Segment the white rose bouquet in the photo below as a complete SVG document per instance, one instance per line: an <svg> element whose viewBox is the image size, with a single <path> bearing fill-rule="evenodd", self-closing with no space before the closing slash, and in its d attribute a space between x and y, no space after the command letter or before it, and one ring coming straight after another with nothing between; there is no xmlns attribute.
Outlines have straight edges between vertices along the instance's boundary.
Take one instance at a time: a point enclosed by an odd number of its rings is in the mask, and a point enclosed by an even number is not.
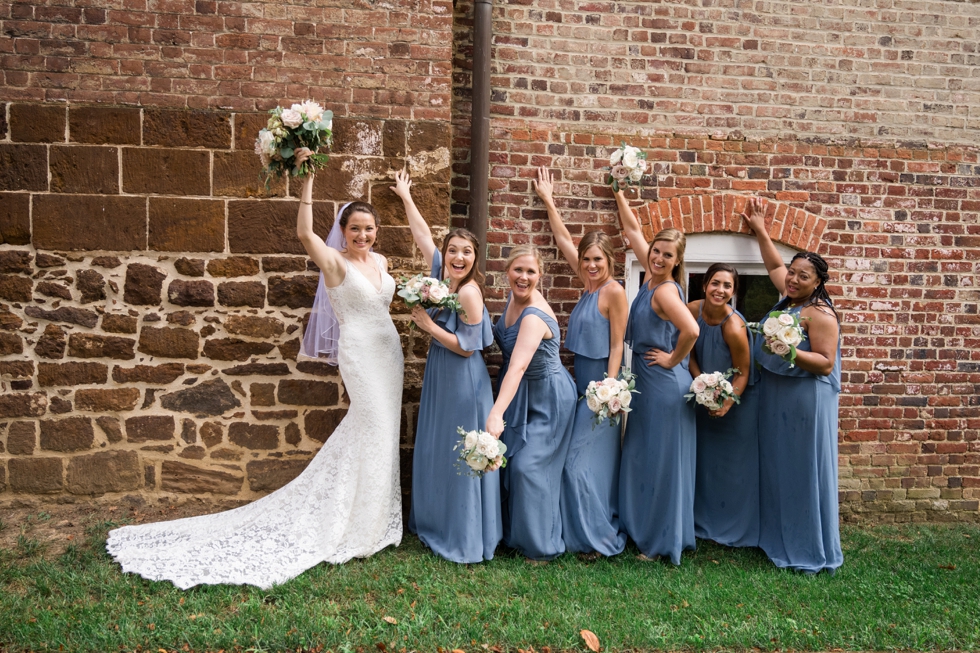
<svg viewBox="0 0 980 653"><path fill-rule="evenodd" d="M584 397L590 410L594 413L593 424L593 429L607 419L614 424L619 424L622 415L631 411L632 394L637 393L635 389L635 376L624 369L618 378L606 377L600 381L591 381L586 390Z"/></svg>
<svg viewBox="0 0 980 653"><path fill-rule="evenodd" d="M719 372L703 373L694 378L689 389L690 393L683 396L689 401L694 398L695 402L711 411L720 410L727 399L732 399L735 404L740 403L740 396L735 393L732 385L729 380L733 374L740 372L737 368L732 368L723 373Z"/></svg>
<svg viewBox="0 0 980 653"><path fill-rule="evenodd" d="M507 448L505 444L487 432L482 430L465 431L462 427L457 427L457 433L462 437L453 450L461 450L456 465L463 474L463 465L466 465L466 474L470 476L481 477L486 473L496 471L506 466L506 459L505 455Z"/></svg>
<svg viewBox="0 0 980 653"><path fill-rule="evenodd" d="M762 349L766 352L780 357L794 367L797 354L797 346L807 337L796 314L785 311L772 311L763 322L746 323L746 328L755 333L761 334L764 339Z"/></svg>
<svg viewBox="0 0 980 653"><path fill-rule="evenodd" d="M280 177L290 175L303 177L326 165L329 159L328 154L317 154L320 147L330 147L332 134L332 111L324 110L318 103L308 100L300 104L293 104L288 110L278 106L270 111L271 116L265 129L260 130L255 143L255 151L260 157L266 177L266 184L272 176ZM295 151L305 146L314 153L298 169L294 169L295 163Z"/></svg>
<svg viewBox="0 0 980 653"><path fill-rule="evenodd" d="M402 298L408 307L412 308L419 304L424 309L433 308L448 309L464 315L459 301L458 294L449 292L449 279L441 281L432 277L428 277L422 274L418 274L410 278L402 277L397 286L397 295ZM414 329L415 325L413 321L409 327Z"/></svg>
<svg viewBox="0 0 980 653"><path fill-rule="evenodd" d="M609 174L606 183L612 186L614 191L619 191L621 186L630 185L639 185L647 169L646 153L638 148L623 143L620 148L615 149L610 158Z"/></svg>

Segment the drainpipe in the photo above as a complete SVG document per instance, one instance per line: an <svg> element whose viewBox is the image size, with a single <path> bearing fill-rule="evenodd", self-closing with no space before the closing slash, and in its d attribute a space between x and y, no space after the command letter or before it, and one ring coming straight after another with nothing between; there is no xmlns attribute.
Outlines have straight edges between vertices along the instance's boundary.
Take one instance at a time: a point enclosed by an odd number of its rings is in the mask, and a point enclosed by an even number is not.
<svg viewBox="0 0 980 653"><path fill-rule="evenodd" d="M492 22L492 0L474 0L473 70L472 77L470 200L468 227L483 245L484 250L480 265L481 271L486 272L487 234L489 197L488 190L489 167L490 107L490 73Z"/></svg>

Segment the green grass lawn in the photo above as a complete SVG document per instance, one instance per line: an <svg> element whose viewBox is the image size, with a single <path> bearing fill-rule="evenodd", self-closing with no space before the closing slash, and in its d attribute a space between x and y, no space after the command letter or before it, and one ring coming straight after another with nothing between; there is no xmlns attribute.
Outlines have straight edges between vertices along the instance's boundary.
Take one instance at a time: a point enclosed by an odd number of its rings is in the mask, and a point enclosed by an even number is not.
<svg viewBox="0 0 980 653"><path fill-rule="evenodd" d="M759 550L734 550L701 541L698 552L685 555L681 567L637 560L633 549L616 558L585 562L570 554L541 567L506 553L483 565L461 566L435 558L412 535L398 548L337 567L321 565L271 592L245 587L201 587L186 591L121 573L103 550L106 530L115 524L101 522L88 528L88 542L73 544L62 554L51 553L24 528L14 547L0 550L0 650L114 651L118 650L271 651L310 649L381 651L460 649L470 651L527 649L586 650L579 633L584 628L596 633L604 650L748 649L847 650L980 649L980 527L973 525L844 528L845 564L836 574L812 577L773 568Z"/></svg>

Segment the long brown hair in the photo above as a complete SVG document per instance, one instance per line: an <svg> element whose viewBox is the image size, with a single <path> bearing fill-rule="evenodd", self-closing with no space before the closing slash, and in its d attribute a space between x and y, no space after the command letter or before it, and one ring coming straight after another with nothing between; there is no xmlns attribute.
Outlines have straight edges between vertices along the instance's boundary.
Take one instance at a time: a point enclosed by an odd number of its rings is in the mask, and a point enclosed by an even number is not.
<svg viewBox="0 0 980 653"><path fill-rule="evenodd" d="M464 228L455 228L448 232L444 238L441 249L443 263L444 267L447 263L447 252L450 241L454 237L463 239L467 241L474 247L475 259L472 268L460 282L457 287L458 291L470 281L474 279L480 288L482 293L485 281L485 277L480 271L479 266L482 253L480 244L475 234Z"/></svg>
<svg viewBox="0 0 980 653"><path fill-rule="evenodd" d="M650 244L652 252L652 245L657 242L671 242L676 244L677 254L677 261L671 273L673 280L680 284L686 295L686 280L684 259L684 255L686 247L686 238L683 232L674 228L668 228L662 230L656 234Z"/></svg>
<svg viewBox="0 0 980 653"><path fill-rule="evenodd" d="M595 246L599 248L603 255L607 260L610 276L614 276L615 270L615 258L613 242L609 235L604 232L598 231L592 231L585 234L578 244L578 256L580 261L590 247Z"/></svg>

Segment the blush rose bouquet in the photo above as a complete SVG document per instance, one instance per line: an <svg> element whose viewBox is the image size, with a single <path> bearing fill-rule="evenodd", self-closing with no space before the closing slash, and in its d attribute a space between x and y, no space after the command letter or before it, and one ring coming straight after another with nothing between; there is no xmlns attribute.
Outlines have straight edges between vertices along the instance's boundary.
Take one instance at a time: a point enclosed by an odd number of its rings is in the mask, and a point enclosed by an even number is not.
<svg viewBox="0 0 980 653"><path fill-rule="evenodd" d="M255 151L260 157L267 184L272 177L293 176L303 177L325 166L329 159L328 154L318 152L322 147L330 148L332 133L332 111L325 110L315 102L308 100L299 104L293 104L290 108L276 107L270 111L270 117L265 128L261 129L255 142ZM295 150L306 147L314 153L297 169L295 165Z"/></svg>
<svg viewBox="0 0 980 653"><path fill-rule="evenodd" d="M615 149L610 157L609 172L606 183L612 186L614 191L619 191L622 186L633 185L639 185L647 169L646 153L638 148L623 143L620 148Z"/></svg>
<svg viewBox="0 0 980 653"><path fill-rule="evenodd" d="M588 407L594 413L593 422L593 430L605 420L609 420L612 424L619 424L622 416L631 411L630 405L632 400L632 395L638 393L635 389L635 376L624 369L618 377L606 377L600 381L590 381L584 396Z"/></svg>
<svg viewBox="0 0 980 653"><path fill-rule="evenodd" d="M486 473L496 471L506 466L506 445L486 431L480 430L467 431L462 427L457 427L457 433L462 437L453 449L460 451L456 465L460 475L465 472L468 476L481 477Z"/></svg>
<svg viewBox="0 0 980 653"><path fill-rule="evenodd" d="M457 294L449 291L449 280L440 280L420 274L408 278L402 277L397 285L397 295L403 299L407 307L412 308L418 305L426 309L433 308L448 309L457 313L464 314ZM409 328L416 328L413 321Z"/></svg>
<svg viewBox="0 0 980 653"><path fill-rule="evenodd" d="M683 396L689 401L693 399L699 404L711 411L719 410L727 399L732 399L735 404L740 403L740 396L735 393L732 385L729 380L734 374L739 372L737 368L731 368L725 372L717 372L703 373L694 378L690 386L689 393Z"/></svg>
<svg viewBox="0 0 980 653"><path fill-rule="evenodd" d="M762 335L764 340L762 347L763 351L780 357L787 362L791 368L795 366L798 346L806 337L798 316L787 311L771 311L764 321L747 323L745 327L752 332Z"/></svg>

